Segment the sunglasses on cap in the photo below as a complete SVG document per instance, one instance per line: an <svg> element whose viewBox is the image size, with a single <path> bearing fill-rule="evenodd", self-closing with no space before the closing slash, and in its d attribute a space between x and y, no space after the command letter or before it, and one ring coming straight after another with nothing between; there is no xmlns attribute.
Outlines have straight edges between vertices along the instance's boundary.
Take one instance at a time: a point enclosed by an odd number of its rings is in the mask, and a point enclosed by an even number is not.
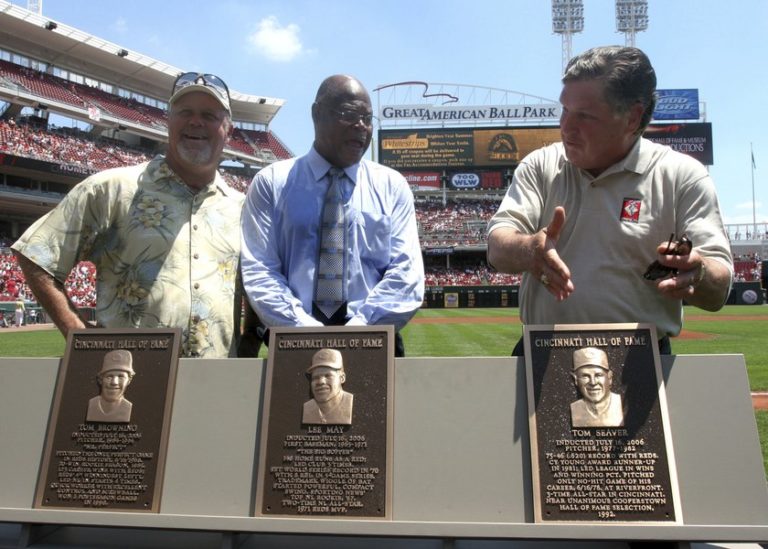
<svg viewBox="0 0 768 549"><path fill-rule="evenodd" d="M173 85L172 97L185 88L192 85L204 86L211 89L218 95L229 105L230 100L230 96L228 88L222 79L215 75L211 74L206 74L194 72L187 72L178 76Z"/></svg>

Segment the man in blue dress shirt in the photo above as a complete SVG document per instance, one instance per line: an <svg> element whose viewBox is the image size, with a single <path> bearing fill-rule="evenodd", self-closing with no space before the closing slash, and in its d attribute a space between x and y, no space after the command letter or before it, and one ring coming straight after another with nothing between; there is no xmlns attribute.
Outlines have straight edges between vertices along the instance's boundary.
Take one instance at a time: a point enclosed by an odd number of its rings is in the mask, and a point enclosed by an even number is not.
<svg viewBox="0 0 768 549"><path fill-rule="evenodd" d="M315 133L313 147L305 156L271 164L256 175L249 189L243 215L242 270L244 285L250 302L265 326L394 325L396 330L396 356L404 356L400 331L423 303L424 273L412 194L406 180L396 171L363 158L372 138L372 108L369 94L356 78L335 74L321 84L311 110ZM319 311L316 302L317 268L320 255L321 223L326 196L331 184L330 168L342 169L340 199L344 207L343 281L344 301L334 313L329 315Z"/></svg>

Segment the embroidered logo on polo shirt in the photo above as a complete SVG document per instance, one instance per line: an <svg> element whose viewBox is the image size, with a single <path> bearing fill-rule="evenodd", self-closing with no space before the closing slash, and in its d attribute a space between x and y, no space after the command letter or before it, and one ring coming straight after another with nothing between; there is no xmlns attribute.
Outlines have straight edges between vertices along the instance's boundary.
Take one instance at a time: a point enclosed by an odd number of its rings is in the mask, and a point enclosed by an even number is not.
<svg viewBox="0 0 768 549"><path fill-rule="evenodd" d="M621 213L621 221L639 223L639 218L641 206L641 199L624 198Z"/></svg>

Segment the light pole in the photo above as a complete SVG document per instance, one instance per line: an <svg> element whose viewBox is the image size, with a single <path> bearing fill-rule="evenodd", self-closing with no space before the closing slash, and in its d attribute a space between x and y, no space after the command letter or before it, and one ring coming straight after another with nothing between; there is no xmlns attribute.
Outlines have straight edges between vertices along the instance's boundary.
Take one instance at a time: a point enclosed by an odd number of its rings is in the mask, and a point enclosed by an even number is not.
<svg viewBox="0 0 768 549"><path fill-rule="evenodd" d="M579 32L582 32L584 27L583 4L582 0L552 0L552 22L553 32L562 36L562 73L565 73L565 68L572 56L572 35Z"/></svg>
<svg viewBox="0 0 768 549"><path fill-rule="evenodd" d="M635 47L635 37L637 32L647 30L649 21L647 0L616 0L615 8L616 12L616 26L617 32L621 32L625 34L625 45Z"/></svg>

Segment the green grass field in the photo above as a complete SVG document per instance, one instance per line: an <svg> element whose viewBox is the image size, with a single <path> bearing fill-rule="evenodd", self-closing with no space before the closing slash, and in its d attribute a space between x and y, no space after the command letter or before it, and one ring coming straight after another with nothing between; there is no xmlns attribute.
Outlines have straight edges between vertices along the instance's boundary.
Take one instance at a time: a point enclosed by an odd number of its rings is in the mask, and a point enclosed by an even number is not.
<svg viewBox="0 0 768 549"><path fill-rule="evenodd" d="M508 356L522 332L517 308L493 309L422 309L403 332L407 347L407 354L412 357L429 356ZM678 354L743 354L746 361L751 389L755 391L768 391L768 345L764 344L768 331L768 306L727 306L717 313L711 313L687 307L684 336L673 340L673 353ZM55 330L24 332L0 330L0 356L35 357L54 357L63 355L66 340ZM442 319L441 323L421 322L429 319Z"/></svg>
<svg viewBox="0 0 768 549"><path fill-rule="evenodd" d="M417 314L416 321L409 324L403 332L408 356L508 356L515 343L522 334L522 325L518 321L518 309L424 309ZM672 345L674 354L743 354L746 360L751 389L755 391L768 391L768 345L764 344L768 332L768 306L727 306L717 313L711 313L686 306L683 337L673 339ZM420 324L418 319L450 319L452 323L444 324ZM489 317L498 318L498 322L485 322Z"/></svg>
<svg viewBox="0 0 768 549"><path fill-rule="evenodd" d="M430 356L434 357L461 356L508 356L522 332L517 309L427 309L419 311L415 319L403 331L408 357ZM768 345L764 344L768 333L768 306L727 306L717 313L711 313L687 307L684 334L672 342L674 354L744 354L751 388L755 391L768 391ZM64 355L65 339L55 330L24 332L0 330L0 356L33 357L58 357ZM768 412L756 412L756 419L761 441L764 462L768 472ZM423 322L422 319L441 319L440 323ZM261 357L267 357L263 348Z"/></svg>
<svg viewBox="0 0 768 549"><path fill-rule="evenodd" d="M516 308L492 309L422 309L403 332L407 347L408 356L508 356L514 344L523 332ZM673 351L677 354L745 354L752 390L768 391L768 346L763 342L768 332L768 306L727 306L717 313L711 313L687 307L684 336L673 340ZM63 337L55 330L20 332L0 329L0 356L35 357L62 356L65 345ZM443 323L421 323L420 319L445 319ZM697 338L684 337L692 332Z"/></svg>

